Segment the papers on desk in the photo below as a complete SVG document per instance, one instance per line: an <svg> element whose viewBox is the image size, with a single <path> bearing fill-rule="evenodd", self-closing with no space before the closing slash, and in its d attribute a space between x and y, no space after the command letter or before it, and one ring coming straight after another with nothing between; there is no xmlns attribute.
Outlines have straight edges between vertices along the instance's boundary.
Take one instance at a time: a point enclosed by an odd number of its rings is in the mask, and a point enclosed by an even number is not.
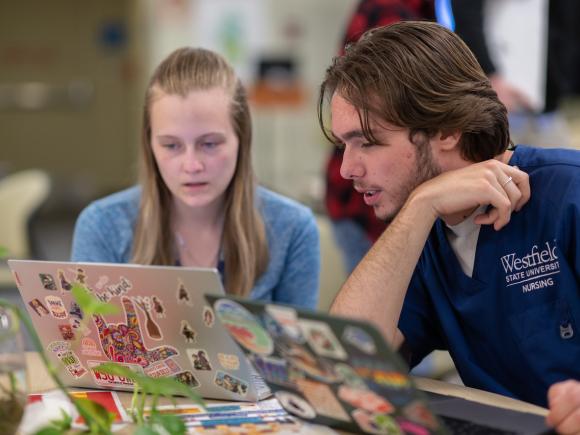
<svg viewBox="0 0 580 435"><path fill-rule="evenodd" d="M23 434L35 433L39 429L47 425L49 421L62 418L62 411L73 417L73 427L78 428L84 428L84 422L81 416L79 416L69 398L59 390L55 390L46 393L32 394L28 395L28 402L20 429ZM103 390L95 391L86 391L73 391L69 392L69 396L73 398L83 398L88 399L101 405L115 416L114 425L131 422L130 418L122 405L116 392Z"/></svg>
<svg viewBox="0 0 580 435"><path fill-rule="evenodd" d="M240 402L229 402L210 404L204 408L197 405L191 405L163 406L158 408L160 413L177 415L182 418L185 423L189 433L220 434L226 433L230 434L283 433L292 433L301 432L302 424L288 414L274 398L256 403Z"/></svg>

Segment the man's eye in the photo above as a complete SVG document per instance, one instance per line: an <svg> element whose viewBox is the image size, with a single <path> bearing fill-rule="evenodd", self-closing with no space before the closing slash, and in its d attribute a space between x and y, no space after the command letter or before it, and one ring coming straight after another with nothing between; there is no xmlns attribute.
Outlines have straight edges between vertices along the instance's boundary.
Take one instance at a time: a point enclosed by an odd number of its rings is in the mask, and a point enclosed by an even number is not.
<svg viewBox="0 0 580 435"><path fill-rule="evenodd" d="M365 142L367 143L362 143L361 146L361 148L366 148L370 147L374 145L373 143Z"/></svg>

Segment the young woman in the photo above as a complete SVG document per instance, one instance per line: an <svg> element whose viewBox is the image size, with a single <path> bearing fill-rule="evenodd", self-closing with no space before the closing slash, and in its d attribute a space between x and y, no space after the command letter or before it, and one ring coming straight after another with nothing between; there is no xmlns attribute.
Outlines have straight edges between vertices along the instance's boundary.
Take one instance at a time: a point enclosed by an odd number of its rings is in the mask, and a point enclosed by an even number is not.
<svg viewBox="0 0 580 435"><path fill-rule="evenodd" d="M230 65L220 55L203 49L181 48L169 55L156 69L148 87L145 98L142 136L140 185L114 194L90 204L78 218L73 239L72 260L76 261L217 267L221 273L226 291L232 294L314 308L317 304L320 266L318 233L314 217L309 209L289 199L255 185L251 161L251 120L245 91Z"/></svg>

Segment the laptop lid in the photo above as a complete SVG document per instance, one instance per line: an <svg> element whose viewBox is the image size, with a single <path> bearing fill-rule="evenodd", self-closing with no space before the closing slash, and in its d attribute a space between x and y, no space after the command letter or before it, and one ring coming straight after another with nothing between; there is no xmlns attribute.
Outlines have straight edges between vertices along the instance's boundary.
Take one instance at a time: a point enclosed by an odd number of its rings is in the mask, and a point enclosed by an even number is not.
<svg viewBox="0 0 580 435"><path fill-rule="evenodd" d="M426 394L416 388L405 364L397 353L393 351L374 327L367 323L287 306L248 301L228 296L205 295L212 305L216 316L243 350L284 408L292 414L311 422L351 432L430 434L456 433L456 429L461 423L468 433L538 433L545 429L543 417L484 405L461 399ZM478 417L481 425L472 424ZM494 426L496 418L501 424Z"/></svg>
<svg viewBox="0 0 580 435"><path fill-rule="evenodd" d="M103 362L115 362L152 377L171 376L189 385L206 398L253 401L265 395L264 384L257 380L254 370L223 328L217 323L212 309L202 296L206 293L224 295L219 273L214 269L116 264L84 263L8 260L15 281L46 353L56 367L63 368L63 381L70 386L126 390L132 390L133 386L130 380L100 372L94 368ZM99 299L119 307L117 314L96 316L83 322L84 314L74 299L71 291L73 284L79 284Z"/></svg>

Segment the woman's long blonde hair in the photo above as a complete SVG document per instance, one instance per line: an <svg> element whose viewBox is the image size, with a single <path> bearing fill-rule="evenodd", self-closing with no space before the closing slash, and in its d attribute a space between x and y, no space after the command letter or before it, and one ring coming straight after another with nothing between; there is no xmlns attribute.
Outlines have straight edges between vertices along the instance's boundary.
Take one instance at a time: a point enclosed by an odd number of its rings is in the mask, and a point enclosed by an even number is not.
<svg viewBox="0 0 580 435"><path fill-rule="evenodd" d="M255 183L251 160L251 118L244 87L227 61L216 53L204 49L184 47L171 53L156 69L150 81L145 95L139 177L142 188L140 208L134 236L131 261L140 264L175 265L178 259L172 227L172 195L162 179L152 151L150 110L152 101L160 94L187 96L191 91L221 88L231 95L231 118L239 143L236 169L231 182L225 193L225 216L223 234L223 252L225 263L225 288L228 293L244 296L248 294L257 279L266 270L268 259L268 250L263 220L254 203Z"/></svg>

